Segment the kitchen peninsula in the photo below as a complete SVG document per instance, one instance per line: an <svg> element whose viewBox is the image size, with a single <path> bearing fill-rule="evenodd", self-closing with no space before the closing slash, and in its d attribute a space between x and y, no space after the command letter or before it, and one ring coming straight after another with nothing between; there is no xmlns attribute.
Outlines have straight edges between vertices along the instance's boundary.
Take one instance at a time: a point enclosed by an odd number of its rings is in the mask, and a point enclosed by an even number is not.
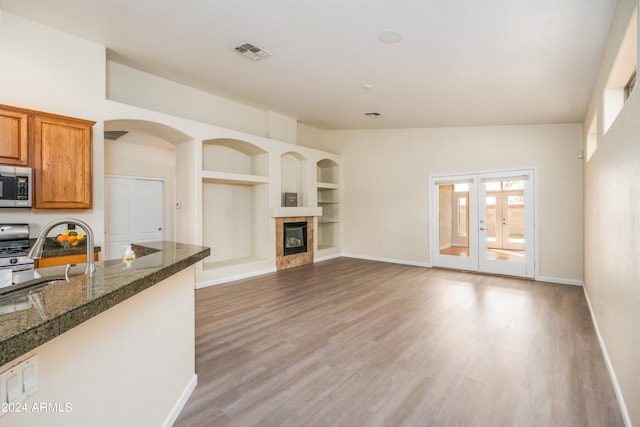
<svg viewBox="0 0 640 427"><path fill-rule="evenodd" d="M38 365L37 391L26 399L22 411L13 411L0 416L0 425L95 426L131 425L142 426L171 425L196 384L194 328L194 264L209 255L210 250L204 247L164 241L134 245L137 258L129 264L113 261L98 262L94 276L82 275L37 288L27 288L0 296L0 373L37 354ZM64 275L64 267L38 269L43 277L60 277ZM79 265L72 270L72 274L80 274L85 266ZM61 409L40 411L32 409L42 407Z"/></svg>

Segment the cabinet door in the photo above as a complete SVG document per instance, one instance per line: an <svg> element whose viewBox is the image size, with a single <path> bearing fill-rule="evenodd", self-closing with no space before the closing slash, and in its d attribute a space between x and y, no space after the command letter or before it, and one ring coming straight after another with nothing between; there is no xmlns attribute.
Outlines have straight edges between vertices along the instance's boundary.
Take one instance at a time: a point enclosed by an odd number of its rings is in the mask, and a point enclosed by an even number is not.
<svg viewBox="0 0 640 427"><path fill-rule="evenodd" d="M28 113L20 110L9 107L0 106L0 164L27 166L28 162Z"/></svg>
<svg viewBox="0 0 640 427"><path fill-rule="evenodd" d="M34 199L34 208L90 209L92 205L92 127L95 122L58 116L40 115L35 115L33 119L33 165L35 178Z"/></svg>

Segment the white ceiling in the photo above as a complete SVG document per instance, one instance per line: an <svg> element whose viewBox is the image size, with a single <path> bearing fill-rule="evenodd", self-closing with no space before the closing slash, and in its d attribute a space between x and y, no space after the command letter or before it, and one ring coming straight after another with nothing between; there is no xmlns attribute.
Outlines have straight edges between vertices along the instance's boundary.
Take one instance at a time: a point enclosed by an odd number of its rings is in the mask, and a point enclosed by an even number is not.
<svg viewBox="0 0 640 427"><path fill-rule="evenodd" d="M211 0L0 0L0 8L108 47L109 59L240 102L293 117L303 123L323 129L348 129L581 122L586 111L615 6L614 0ZM269 57L255 62L236 53L234 47L248 40L273 54ZM405 37L399 44L383 44L376 38L381 31L395 29ZM366 117L364 112L380 112L382 117Z"/></svg>

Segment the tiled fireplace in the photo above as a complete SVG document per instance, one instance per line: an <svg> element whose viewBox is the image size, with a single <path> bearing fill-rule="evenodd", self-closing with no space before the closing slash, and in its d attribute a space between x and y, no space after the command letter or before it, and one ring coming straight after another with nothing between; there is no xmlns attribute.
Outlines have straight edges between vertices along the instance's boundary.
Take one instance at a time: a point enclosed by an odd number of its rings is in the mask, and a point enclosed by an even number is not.
<svg viewBox="0 0 640 427"><path fill-rule="evenodd" d="M276 218L276 266L277 270L313 263L313 216L305 217L280 217Z"/></svg>

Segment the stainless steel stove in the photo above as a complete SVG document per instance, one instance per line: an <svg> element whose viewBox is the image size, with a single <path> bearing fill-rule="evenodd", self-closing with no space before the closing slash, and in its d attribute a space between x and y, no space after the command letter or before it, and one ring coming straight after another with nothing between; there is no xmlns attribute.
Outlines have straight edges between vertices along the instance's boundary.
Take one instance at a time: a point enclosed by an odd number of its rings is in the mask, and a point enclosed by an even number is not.
<svg viewBox="0 0 640 427"><path fill-rule="evenodd" d="M0 224L0 274L5 273L9 269L12 273L12 284L19 283L34 278L34 260L27 256L30 248L29 233L29 224ZM4 284L0 282L0 287Z"/></svg>

